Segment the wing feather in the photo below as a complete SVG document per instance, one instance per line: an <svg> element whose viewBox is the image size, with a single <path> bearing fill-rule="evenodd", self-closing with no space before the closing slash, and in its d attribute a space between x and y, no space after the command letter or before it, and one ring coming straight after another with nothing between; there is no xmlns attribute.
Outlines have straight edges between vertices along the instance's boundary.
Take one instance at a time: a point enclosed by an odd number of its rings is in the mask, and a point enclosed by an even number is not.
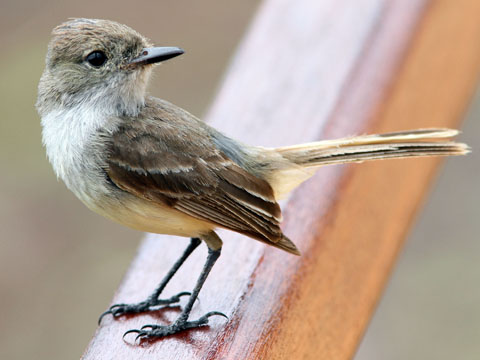
<svg viewBox="0 0 480 360"><path fill-rule="evenodd" d="M259 240L273 244L277 243L284 238L279 226L281 219L281 211L269 182L250 173L230 158L216 146L210 135L208 126L191 116L175 114L171 108L165 109L167 103L157 102L146 106L139 119L124 118L120 127L112 134L106 172L114 184L125 191L148 200L164 204L193 217L210 222L215 225L245 234Z"/></svg>

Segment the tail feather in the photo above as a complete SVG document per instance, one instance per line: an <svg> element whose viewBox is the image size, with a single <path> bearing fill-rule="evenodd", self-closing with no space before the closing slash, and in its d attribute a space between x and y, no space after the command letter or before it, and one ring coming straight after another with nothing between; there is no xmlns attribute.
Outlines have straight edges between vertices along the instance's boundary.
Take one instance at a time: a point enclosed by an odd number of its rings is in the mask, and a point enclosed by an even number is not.
<svg viewBox="0 0 480 360"><path fill-rule="evenodd" d="M280 148L274 150L293 163L305 167L312 167L331 164L358 162L369 160L429 156L464 155L470 151L466 144L449 141L436 141L436 139L450 138L458 134L458 130L446 129L420 129L418 130L390 133L379 135L368 135L342 139L322 141Z"/></svg>
<svg viewBox="0 0 480 360"><path fill-rule="evenodd" d="M281 161L277 169L273 171L268 179L274 189L276 198L281 198L301 183L313 175L315 168L323 165L361 162L369 160L431 156L465 155L471 150L466 144L453 142L447 139L455 136L459 133L457 130L437 128L387 133L379 135L368 135L332 140L328 140L271 149L276 155L280 155L283 161L287 160L287 164Z"/></svg>

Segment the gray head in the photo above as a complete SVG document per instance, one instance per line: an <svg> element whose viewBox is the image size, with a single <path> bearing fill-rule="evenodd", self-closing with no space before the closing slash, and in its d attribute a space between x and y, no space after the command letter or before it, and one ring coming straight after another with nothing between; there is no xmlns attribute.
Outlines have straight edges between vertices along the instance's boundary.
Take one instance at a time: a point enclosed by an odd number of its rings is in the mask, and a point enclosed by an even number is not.
<svg viewBox="0 0 480 360"><path fill-rule="evenodd" d="M183 53L181 49L168 47L154 48L149 40L129 27L112 21L92 19L74 19L57 26L52 33L53 37L49 44L46 60L46 67L39 85L39 93L37 105L40 114L44 114L59 107L67 108L86 103L93 106L98 106L103 110L107 112L123 113L132 115L143 105L146 88L153 63L163 61Z"/></svg>

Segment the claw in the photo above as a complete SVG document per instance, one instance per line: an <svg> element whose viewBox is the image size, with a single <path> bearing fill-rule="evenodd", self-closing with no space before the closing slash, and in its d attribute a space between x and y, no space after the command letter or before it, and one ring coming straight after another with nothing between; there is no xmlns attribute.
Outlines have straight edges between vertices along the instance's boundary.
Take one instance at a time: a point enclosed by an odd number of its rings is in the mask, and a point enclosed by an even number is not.
<svg viewBox="0 0 480 360"><path fill-rule="evenodd" d="M123 334L122 339L126 338L125 337L125 336L131 333L136 333L140 334L144 333L143 331L136 329L132 329L127 331Z"/></svg>
<svg viewBox="0 0 480 360"><path fill-rule="evenodd" d="M98 320L98 325L100 325L102 320L105 315L111 314L113 314L111 315L115 317L115 315L113 311L112 312L112 308L109 309L101 314Z"/></svg>
<svg viewBox="0 0 480 360"><path fill-rule="evenodd" d="M120 308L127 305L125 304L116 304L114 305L113 305L107 310L101 314L98 320L98 325L100 325L102 320L104 316L108 314L112 314L113 317L116 317L119 311L117 308ZM117 309L116 311L113 310Z"/></svg>
<svg viewBox="0 0 480 360"><path fill-rule="evenodd" d="M152 324L149 324L142 326L140 330L144 330L148 328L150 328L152 330L158 327L157 325Z"/></svg>
<svg viewBox="0 0 480 360"><path fill-rule="evenodd" d="M139 338L143 338L141 337L147 335L147 333L142 332L138 334L135 339L135 344Z"/></svg>
<svg viewBox="0 0 480 360"><path fill-rule="evenodd" d="M113 317L116 318L123 314L125 312L120 308L118 309L117 309L111 312Z"/></svg>
<svg viewBox="0 0 480 360"><path fill-rule="evenodd" d="M183 292L181 292L175 296L179 298L181 297L184 296L190 296L191 294L191 292L185 291Z"/></svg>
<svg viewBox="0 0 480 360"><path fill-rule="evenodd" d="M118 308L128 305L126 304L115 304L111 306L110 309L111 310L116 309L114 308Z"/></svg>
<svg viewBox="0 0 480 360"><path fill-rule="evenodd" d="M209 317L219 315L217 316L221 316L229 320L228 316L221 312L216 311L212 311L202 316L199 320L208 320Z"/></svg>
<svg viewBox="0 0 480 360"><path fill-rule="evenodd" d="M105 315L113 313L110 311L112 310L108 310L104 312L100 315L100 316L98 320L98 325L100 325L102 320Z"/></svg>

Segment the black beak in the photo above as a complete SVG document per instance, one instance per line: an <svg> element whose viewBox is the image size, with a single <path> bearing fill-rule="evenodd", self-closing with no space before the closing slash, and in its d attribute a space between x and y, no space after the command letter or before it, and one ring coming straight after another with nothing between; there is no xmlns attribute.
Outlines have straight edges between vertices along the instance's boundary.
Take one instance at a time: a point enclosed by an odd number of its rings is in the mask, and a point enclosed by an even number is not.
<svg viewBox="0 0 480 360"><path fill-rule="evenodd" d="M151 64L160 62L165 61L180 55L184 53L183 49L176 47L154 47L152 48L144 48L141 55L131 61L130 64L141 65Z"/></svg>

